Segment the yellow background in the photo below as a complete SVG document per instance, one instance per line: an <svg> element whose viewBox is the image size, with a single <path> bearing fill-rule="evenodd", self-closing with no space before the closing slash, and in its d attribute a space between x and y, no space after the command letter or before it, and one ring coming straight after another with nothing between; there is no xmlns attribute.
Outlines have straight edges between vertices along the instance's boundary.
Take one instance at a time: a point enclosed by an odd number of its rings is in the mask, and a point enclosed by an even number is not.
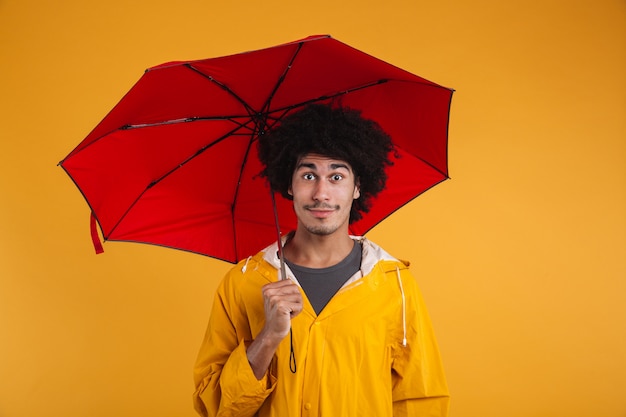
<svg viewBox="0 0 626 417"><path fill-rule="evenodd" d="M193 416L191 370L205 327L215 285L229 265L209 258L146 245L107 243L104 254L95 256L89 237L87 204L57 163L99 122L148 67L170 60L199 59L265 47L315 34L327 34L431 80L456 89L453 99L449 149L452 178L420 197L373 230L368 236L397 256L411 261L428 303L443 354L453 398L451 417L625 417L626 409L626 4L623 0L469 1L365 0L265 1L152 0L91 2L83 0L0 0L0 417Z"/></svg>

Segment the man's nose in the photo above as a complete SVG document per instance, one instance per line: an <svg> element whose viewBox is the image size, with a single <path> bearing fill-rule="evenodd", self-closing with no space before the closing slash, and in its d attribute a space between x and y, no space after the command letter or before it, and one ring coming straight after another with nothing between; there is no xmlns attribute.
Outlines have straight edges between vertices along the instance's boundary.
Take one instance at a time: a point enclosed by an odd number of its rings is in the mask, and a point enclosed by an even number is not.
<svg viewBox="0 0 626 417"><path fill-rule="evenodd" d="M319 180L318 182L317 180L314 190L313 199L317 201L320 201L327 200L329 196L329 184L324 180Z"/></svg>

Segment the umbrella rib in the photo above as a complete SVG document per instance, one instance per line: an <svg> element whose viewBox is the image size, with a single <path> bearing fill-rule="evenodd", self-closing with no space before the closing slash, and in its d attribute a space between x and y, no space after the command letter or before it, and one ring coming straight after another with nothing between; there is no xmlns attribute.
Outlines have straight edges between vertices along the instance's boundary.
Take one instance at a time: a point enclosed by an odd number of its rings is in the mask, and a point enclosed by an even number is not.
<svg viewBox="0 0 626 417"><path fill-rule="evenodd" d="M64 163L69 157L78 152L80 152L104 138L118 131L144 128L183 123L187 123L199 121L227 120L239 126L239 128L244 128L252 131L253 129L247 126L247 123L238 122L238 119L242 119L250 116L228 115L230 116L198 116L181 118L149 123L125 124L99 136L81 148L82 143L74 149L70 154L60 161L57 165L62 167Z"/></svg>
<svg viewBox="0 0 626 417"><path fill-rule="evenodd" d="M288 111L294 108L307 106L306 105L335 98L341 96L364 89L370 88L391 81L388 79L380 79L375 81L355 87L350 88L335 92L336 93L319 96L316 98L306 100L277 110L281 110Z"/></svg>
<svg viewBox="0 0 626 417"><path fill-rule="evenodd" d="M237 119L248 117L248 116L229 115L227 116L196 116L162 121L149 123L127 124L120 127L116 130L126 130L142 128L153 127L168 125L179 124L201 121L207 121L226 120L238 125L240 127L246 127L246 123L239 122ZM107 134L103 135L103 137L109 135Z"/></svg>
<svg viewBox="0 0 626 417"><path fill-rule="evenodd" d="M349 88L330 94L320 96L287 106L281 108L277 108L272 112L278 112L282 111L283 115L294 108L303 107L310 104L331 99L352 93L361 90L377 86L389 82L409 83L422 84L426 87L440 88L441 89L450 90L450 89L436 85L425 84L411 80L403 80L390 78L383 78L358 86ZM275 118L278 122L282 117Z"/></svg>
<svg viewBox="0 0 626 417"><path fill-rule="evenodd" d="M416 199L423 194L445 181L450 179L447 175L442 178L438 180L431 185L427 188L412 197L381 218L374 224L362 230L354 230L350 227L350 233L357 235L365 235L375 227L380 224L384 221L389 217Z"/></svg>
<svg viewBox="0 0 626 417"><path fill-rule="evenodd" d="M249 115L241 116L243 115L228 115L226 116L196 116L162 121L149 123L127 124L120 127L110 132L103 135L94 141L94 142L103 138L118 130L128 130L162 126L167 125L179 124L203 121L215 121L220 120L229 121L241 128L250 130L250 132L254 132L254 129L248 126L251 121L254 122ZM241 122L237 119L246 119L246 122Z"/></svg>
<svg viewBox="0 0 626 417"><path fill-rule="evenodd" d="M275 123L282 119L283 116L290 111L296 108L303 107L310 104L332 99L354 92L364 89L369 88L391 81L392 80L386 79L380 79L363 85L342 90L335 93L320 96L287 106L280 108L275 109L273 113L281 112L282 114L278 117L273 117L274 124ZM273 126L273 123L270 127L270 131Z"/></svg>
<svg viewBox="0 0 626 417"><path fill-rule="evenodd" d="M206 74L195 67L190 63L184 63L183 66L184 66L200 75L216 85L225 91L242 104L249 114L247 115L251 115L255 113L253 108L244 100L231 89L228 86L214 78L213 76Z"/></svg>
<svg viewBox="0 0 626 417"><path fill-rule="evenodd" d="M413 155L415 158L434 170L435 171L445 177L445 179L449 179L449 176L447 172L445 172L438 168L430 162L417 155ZM401 149L403 148L397 147Z"/></svg>
<svg viewBox="0 0 626 417"><path fill-rule="evenodd" d="M271 103L274 96L284 81L287 75L291 69L293 64L295 60L299 54L305 42L299 42L296 50L293 54L287 66L285 67L283 72L277 81L274 87L271 92L268 96L266 101L262 108L267 114L270 107Z"/></svg>
<svg viewBox="0 0 626 417"><path fill-rule="evenodd" d="M244 170L253 141L251 138L248 143L242 163L240 168L239 175L233 198L233 202L231 206L231 212L232 226L235 237L237 234L237 227L235 219L235 209L237 201L239 196L239 192L240 186L242 182L242 178ZM233 239L233 249L237 255L237 239ZM253 133L252 138L256 137L257 133Z"/></svg>

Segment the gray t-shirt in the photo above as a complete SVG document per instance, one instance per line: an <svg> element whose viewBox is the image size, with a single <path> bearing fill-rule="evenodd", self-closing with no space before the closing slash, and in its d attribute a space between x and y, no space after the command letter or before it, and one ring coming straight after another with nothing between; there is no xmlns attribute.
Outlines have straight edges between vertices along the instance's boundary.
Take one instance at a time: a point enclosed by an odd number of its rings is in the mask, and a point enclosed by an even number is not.
<svg viewBox="0 0 626 417"><path fill-rule="evenodd" d="M310 268L297 265L292 263L285 258L285 261L299 282L316 313L318 316L330 300L349 278L359 270L361 265L362 249L361 244L355 241L354 247L348 256L337 264L326 268Z"/></svg>

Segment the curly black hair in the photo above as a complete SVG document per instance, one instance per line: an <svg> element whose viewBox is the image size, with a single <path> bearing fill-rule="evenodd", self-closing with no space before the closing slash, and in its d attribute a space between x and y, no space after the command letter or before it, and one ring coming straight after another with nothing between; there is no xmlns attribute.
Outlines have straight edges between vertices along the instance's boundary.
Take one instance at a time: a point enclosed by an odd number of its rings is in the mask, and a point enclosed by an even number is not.
<svg viewBox="0 0 626 417"><path fill-rule="evenodd" d="M259 157L264 167L260 174L268 179L271 189L277 191L285 198L292 199L288 192L297 161L306 154L317 154L345 161L350 164L360 187L360 197L353 202L349 222L357 221L370 210L372 198L384 189L387 178L386 167L393 164L389 156L394 149L391 139L375 121L362 117L360 111L344 107L334 107L322 104L310 104L302 109L285 117L278 126L263 135L259 135L258 146Z"/></svg>

